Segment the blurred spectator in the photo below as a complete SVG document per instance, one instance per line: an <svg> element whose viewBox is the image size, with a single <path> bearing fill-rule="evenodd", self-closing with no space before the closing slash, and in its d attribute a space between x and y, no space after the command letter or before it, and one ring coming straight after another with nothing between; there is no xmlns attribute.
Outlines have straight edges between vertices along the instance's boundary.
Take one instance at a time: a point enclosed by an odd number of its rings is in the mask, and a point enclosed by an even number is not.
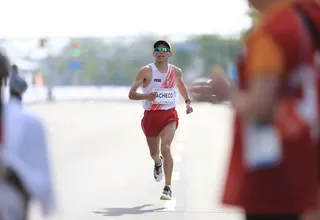
<svg viewBox="0 0 320 220"><path fill-rule="evenodd" d="M11 66L11 75L18 75L19 73L18 66L14 64L14 65Z"/></svg>
<svg viewBox="0 0 320 220"><path fill-rule="evenodd" d="M28 86L26 82L21 76L17 75L12 75L10 81L9 85L10 99L14 98L17 99L22 100L22 96L26 90L27 90Z"/></svg>
<svg viewBox="0 0 320 220"><path fill-rule="evenodd" d="M11 72L8 71L7 75L4 77L2 81L3 81L3 85L6 86L8 85L8 82L10 82L11 77L19 74L18 66L14 64L11 66Z"/></svg>
<svg viewBox="0 0 320 220"><path fill-rule="evenodd" d="M1 121L3 125L3 133L1 133L2 147L0 157L1 166L0 191L0 220L26 220L28 215L28 208L30 201L36 201L40 203L44 215L52 214L55 210L55 196L54 192L47 146L46 132L43 122L36 116L21 108L21 99L27 88L26 82L18 74L17 68L13 65L10 83L10 101L4 107ZM4 77L8 73L8 69L5 69L5 65L4 58L0 56L0 77ZM2 101L0 105L2 108Z"/></svg>

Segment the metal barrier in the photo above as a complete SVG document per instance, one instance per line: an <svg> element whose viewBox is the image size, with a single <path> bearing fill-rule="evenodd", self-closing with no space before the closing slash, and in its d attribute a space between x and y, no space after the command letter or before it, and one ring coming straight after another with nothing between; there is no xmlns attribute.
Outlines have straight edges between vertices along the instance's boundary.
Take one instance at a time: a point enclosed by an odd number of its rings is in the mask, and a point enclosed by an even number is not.
<svg viewBox="0 0 320 220"><path fill-rule="evenodd" d="M53 100L57 101L78 100L128 100L128 94L130 87L122 86L57 86L52 88L52 94ZM48 91L47 87L43 86L29 87L23 97L23 102L28 103L43 102L48 101ZM5 87L5 93L4 97L7 101L9 97L9 89Z"/></svg>

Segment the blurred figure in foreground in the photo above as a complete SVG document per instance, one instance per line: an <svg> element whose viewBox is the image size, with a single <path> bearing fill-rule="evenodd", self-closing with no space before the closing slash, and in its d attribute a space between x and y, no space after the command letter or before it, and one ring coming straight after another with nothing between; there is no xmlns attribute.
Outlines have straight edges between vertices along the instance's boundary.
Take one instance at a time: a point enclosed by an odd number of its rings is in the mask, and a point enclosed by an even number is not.
<svg viewBox="0 0 320 220"><path fill-rule="evenodd" d="M220 103L229 100L229 88L231 85L230 81L225 73L221 73L217 72L219 73L213 73L211 79L203 78L199 78L193 82L189 88L190 94L193 100L194 100L198 102L204 102L208 101L208 98L212 98L211 102L214 103ZM202 93L201 91L208 86L212 92L212 94L209 94L209 97L206 97L207 94Z"/></svg>
<svg viewBox="0 0 320 220"><path fill-rule="evenodd" d="M237 206L242 208L246 214L246 220L287 220L316 219L317 202L317 151L316 146L319 121L319 111L318 74L317 70L319 58L316 52L316 42L310 22L316 27L320 28L320 8L316 0L250 0L250 4L262 13L261 20L257 26L249 35L245 43L243 53L239 58L238 69L238 88L231 91L231 98L236 114L234 125L234 136L230 162L223 199L224 204ZM208 88L205 92L209 92Z"/></svg>
<svg viewBox="0 0 320 220"><path fill-rule="evenodd" d="M44 214L46 215L55 211L55 201L50 166L48 158L46 134L43 123L37 117L23 109L21 105L21 101L23 94L27 88L26 82L19 75L12 75L10 81L10 98L8 104L4 105L2 122L3 130L3 135L0 161L2 165L2 171L0 181L0 220L26 220L28 215L28 206L32 200L40 202ZM0 65L0 70L2 67L7 61L3 61Z"/></svg>
<svg viewBox="0 0 320 220"><path fill-rule="evenodd" d="M304 214L314 212L317 207L317 174L316 137L318 126L318 110L317 77L315 71L315 49L309 29L304 18L299 13L298 8L315 16L315 22L319 22L320 9L316 1L264 0L251 0L251 5L262 12L262 19L257 27L250 34L245 44L245 52L239 61L239 91L233 91L232 102L236 112L234 142L228 176L223 200L224 204L240 206L245 210L247 220L300 220Z"/></svg>
<svg viewBox="0 0 320 220"><path fill-rule="evenodd" d="M4 52L0 50L0 81L2 82L0 85L0 150L2 150L3 144L3 121L3 86L4 82L8 76L9 70L9 62L7 57ZM3 162L0 157L0 183L3 178L5 173L5 168L3 164ZM1 198L1 194L0 192L0 196ZM0 216L1 218L1 214Z"/></svg>
<svg viewBox="0 0 320 220"><path fill-rule="evenodd" d="M14 64L11 66L11 71L8 75L7 73L7 76L3 78L4 85L6 86L9 84L7 83L11 81L9 80L13 77L11 76L17 76L19 73L18 66Z"/></svg>

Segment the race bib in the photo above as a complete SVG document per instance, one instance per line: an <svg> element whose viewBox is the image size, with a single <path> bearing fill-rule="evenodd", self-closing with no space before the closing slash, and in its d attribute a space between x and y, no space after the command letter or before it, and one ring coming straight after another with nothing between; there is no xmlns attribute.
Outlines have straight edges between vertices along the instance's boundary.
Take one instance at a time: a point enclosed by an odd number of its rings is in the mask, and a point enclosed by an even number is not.
<svg viewBox="0 0 320 220"><path fill-rule="evenodd" d="M174 103L174 89L161 88L159 89L153 89L153 92L156 92L156 99L151 103L156 104L169 104Z"/></svg>

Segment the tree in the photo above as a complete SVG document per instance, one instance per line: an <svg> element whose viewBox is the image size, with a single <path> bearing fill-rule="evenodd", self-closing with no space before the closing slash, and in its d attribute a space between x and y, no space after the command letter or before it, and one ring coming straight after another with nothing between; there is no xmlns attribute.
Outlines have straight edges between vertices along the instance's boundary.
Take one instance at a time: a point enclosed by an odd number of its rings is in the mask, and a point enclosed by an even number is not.
<svg viewBox="0 0 320 220"><path fill-rule="evenodd" d="M252 26L255 26L259 20L260 12L256 10L252 9L251 10L247 12L247 14L251 20L252 24Z"/></svg>
<svg viewBox="0 0 320 220"><path fill-rule="evenodd" d="M55 78L59 78L64 80L53 80L59 82L64 81L67 83L72 83L79 84L77 83L86 84L90 84L98 81L101 76L100 67L103 63L104 54L107 49L107 45L102 41L98 39L73 39L63 48L59 54L47 62L55 63L56 74L59 74L53 77ZM80 63L80 69L71 69L72 63ZM74 53L75 49L73 45L78 44L77 54Z"/></svg>
<svg viewBox="0 0 320 220"><path fill-rule="evenodd" d="M253 29L257 24L259 20L260 12L256 10L252 9L251 10L247 12L247 16L251 19L251 27L242 31L241 34L241 40L244 41L248 35L250 31L254 30Z"/></svg>
<svg viewBox="0 0 320 220"><path fill-rule="evenodd" d="M63 48L60 54L45 61L43 66L50 66L51 71L55 67L55 74L51 74L50 80L55 84L84 84L105 85L109 84L116 85L130 85L135 78L140 67L149 63L153 62L154 58L152 57L153 47L153 43L159 38L154 36L143 36L127 41L119 39L117 41L106 43L102 40L89 38L72 40ZM214 35L205 35L193 37L186 41L181 43L172 42L173 50L173 55L172 62L182 68L184 71L193 66L194 62L202 68L195 68L195 71L202 71L198 69L204 69L202 75L210 75L213 66L219 65L224 68L233 60L237 48L240 43L238 39L226 38ZM75 61L82 63L81 69L76 70L70 68L70 62ZM197 47L186 50L179 48L179 45L193 45ZM72 43L77 42L77 49L75 52Z"/></svg>
<svg viewBox="0 0 320 220"><path fill-rule="evenodd" d="M239 43L238 39L227 38L223 38L219 36L215 35L203 35L201 36L195 37L189 40L189 42L197 43L200 47L199 56L204 61L205 69L205 75L211 75L212 67L216 65L221 65L224 69L228 63L233 61L235 55L235 51L238 47Z"/></svg>

